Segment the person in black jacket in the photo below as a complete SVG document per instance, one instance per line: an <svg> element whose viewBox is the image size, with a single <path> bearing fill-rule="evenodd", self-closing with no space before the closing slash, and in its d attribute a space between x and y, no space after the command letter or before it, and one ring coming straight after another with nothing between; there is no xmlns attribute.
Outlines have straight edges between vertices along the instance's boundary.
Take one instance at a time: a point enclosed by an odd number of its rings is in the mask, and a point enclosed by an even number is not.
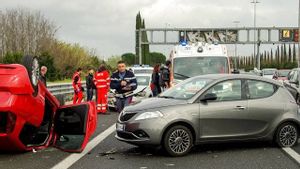
<svg viewBox="0 0 300 169"><path fill-rule="evenodd" d="M159 76L160 69L160 65L159 64L155 65L155 66L153 70L151 81L151 86L150 86L152 91L153 97L155 97L159 94L161 93L161 89L159 81L160 79L160 74Z"/></svg>
<svg viewBox="0 0 300 169"><path fill-rule="evenodd" d="M46 66L42 66L40 70L40 76L39 77L42 82L43 82L46 87L47 87L47 78L46 80L47 67Z"/></svg>
<svg viewBox="0 0 300 169"><path fill-rule="evenodd" d="M91 67L89 70L89 74L86 76L86 84L87 92L86 90L87 94L87 101L91 101L93 97L93 90L95 89L95 85L93 80L94 78L94 71Z"/></svg>
<svg viewBox="0 0 300 169"><path fill-rule="evenodd" d="M122 111L125 106L129 105L132 96L127 96L134 90L137 88L137 83L136 78L133 73L127 70L126 71L126 66L124 61L119 61L117 67L118 67L118 71L114 72L111 77L111 79L110 88L116 90L116 98L117 102L116 103L117 111L120 112Z"/></svg>

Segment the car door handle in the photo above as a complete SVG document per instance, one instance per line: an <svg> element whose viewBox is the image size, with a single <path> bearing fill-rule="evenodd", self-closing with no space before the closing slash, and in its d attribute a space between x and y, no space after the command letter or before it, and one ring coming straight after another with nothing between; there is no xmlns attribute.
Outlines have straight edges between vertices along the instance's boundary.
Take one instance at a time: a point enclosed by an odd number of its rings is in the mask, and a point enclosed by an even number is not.
<svg viewBox="0 0 300 169"><path fill-rule="evenodd" d="M235 109L241 110L245 110L247 108L243 106L236 106Z"/></svg>

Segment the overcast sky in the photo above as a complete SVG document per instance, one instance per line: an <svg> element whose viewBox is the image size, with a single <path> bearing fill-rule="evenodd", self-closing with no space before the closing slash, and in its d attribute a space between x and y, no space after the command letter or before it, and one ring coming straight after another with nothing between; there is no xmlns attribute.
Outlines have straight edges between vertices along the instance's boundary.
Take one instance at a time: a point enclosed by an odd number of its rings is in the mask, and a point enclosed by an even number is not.
<svg viewBox="0 0 300 169"><path fill-rule="evenodd" d="M175 27L192 28L211 27L234 27L233 21L240 21L239 26L253 26L253 4L249 3L253 0L67 0L0 0L0 10L15 8L24 8L41 11L46 17L54 22L60 28L57 35L59 39L72 43L77 43L89 48L95 48L98 55L106 58L112 55L120 55L126 52L135 52L135 17L139 10L146 22L146 28L167 27L171 28ZM299 0L258 0L262 3L257 4L257 26L297 26ZM169 53L170 47L161 46L150 48L153 50L158 50L166 54ZM249 47L239 46L239 51L244 54L251 51ZM229 47L229 53L233 51L232 47Z"/></svg>

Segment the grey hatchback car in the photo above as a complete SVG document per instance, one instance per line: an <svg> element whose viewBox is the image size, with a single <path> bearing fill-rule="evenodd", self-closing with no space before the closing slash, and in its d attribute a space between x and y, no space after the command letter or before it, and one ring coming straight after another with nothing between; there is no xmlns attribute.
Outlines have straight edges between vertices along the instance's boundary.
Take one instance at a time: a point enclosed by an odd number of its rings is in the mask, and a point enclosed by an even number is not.
<svg viewBox="0 0 300 169"><path fill-rule="evenodd" d="M143 100L127 107L120 114L116 126L116 139L139 146L162 146L170 156L182 156L188 153L191 149L193 145L210 142L246 141L253 140L274 140L280 147L289 147L297 144L300 130L300 116L297 105L294 98L282 84L273 80L251 75L221 75L206 75L190 78L184 81L164 92L157 98L151 98Z"/></svg>

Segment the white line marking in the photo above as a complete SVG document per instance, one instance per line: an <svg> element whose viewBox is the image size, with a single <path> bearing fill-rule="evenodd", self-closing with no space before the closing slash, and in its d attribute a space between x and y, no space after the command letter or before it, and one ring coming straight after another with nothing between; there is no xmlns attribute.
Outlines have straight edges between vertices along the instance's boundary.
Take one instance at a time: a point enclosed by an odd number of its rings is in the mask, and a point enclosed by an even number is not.
<svg viewBox="0 0 300 169"><path fill-rule="evenodd" d="M300 164L300 155L295 151L291 148L289 147L285 147L287 148L281 148L289 155Z"/></svg>
<svg viewBox="0 0 300 169"><path fill-rule="evenodd" d="M107 137L114 132L116 128L115 125L117 124L114 124L111 126L103 132L99 134L99 135L89 142L83 151L84 152L79 153L75 153L70 155L53 167L50 169L66 169L68 168L84 156L88 153L101 142Z"/></svg>

